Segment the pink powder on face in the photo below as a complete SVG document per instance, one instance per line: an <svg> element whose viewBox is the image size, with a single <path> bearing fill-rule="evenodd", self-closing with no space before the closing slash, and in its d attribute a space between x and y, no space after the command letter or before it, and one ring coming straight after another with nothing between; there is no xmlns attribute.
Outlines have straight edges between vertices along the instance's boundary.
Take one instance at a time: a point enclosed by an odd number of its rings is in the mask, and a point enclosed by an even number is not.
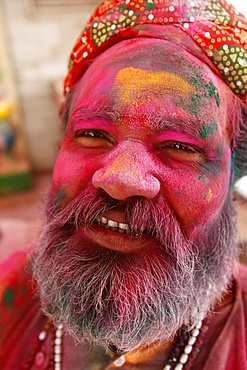
<svg viewBox="0 0 247 370"><path fill-rule="evenodd" d="M106 165L96 171L93 176L92 181L93 185L97 188L103 188L110 195L114 198L124 200L134 196L141 196L147 199L152 199L156 197L160 190L160 182L158 178L152 175L152 172L147 171L147 168L154 167L153 159L146 147L142 142L131 139L127 141L121 140L114 152L109 155L110 160L106 162Z"/></svg>
<svg viewBox="0 0 247 370"><path fill-rule="evenodd" d="M226 108L223 103L219 109L215 97L201 95L196 113L190 109L191 98L195 92L196 85L190 85L191 70L204 81L206 88L211 83L215 85L221 96L225 94L226 87L222 85L206 66L199 66L192 55L183 52L176 51L180 60L181 70L178 74L173 62L167 58L155 63L155 67L150 67L155 57L155 48L157 41L165 56L171 54L169 42L153 40L148 41L152 47L147 50L142 48L144 40L136 40L139 48L133 49L127 41L105 52L91 65L79 83L77 98L55 167L53 185L54 194L63 188L69 200L88 187L100 188L115 198L123 201L132 197L141 196L156 201L161 195L166 198L182 225L190 228L210 222L216 217L224 202L228 191L230 172L230 155L228 139L224 136L226 117ZM97 134L97 145L93 148L85 147L77 137L78 133L90 129ZM174 76L174 81L182 81L187 88L178 91L178 86L174 88L169 87L167 76ZM216 122L219 129L206 138L201 134L203 126L208 127ZM169 144L182 144L198 148L200 154L196 153L195 160L189 149L177 149ZM135 89L130 78L137 80L141 73L147 79ZM157 87L166 85L167 89L157 91ZM131 94L135 103L131 104ZM137 59L140 67L135 66ZM140 54L144 57L140 63ZM137 103L141 95L141 104ZM202 82L199 87L201 92ZM126 58L122 58L123 52ZM102 137L98 138L98 132Z"/></svg>
<svg viewBox="0 0 247 370"><path fill-rule="evenodd" d="M79 192L88 184L87 177L92 177L95 170L98 166L95 160L90 153L81 153L80 147L74 142L73 138L74 132L72 135L71 131L69 135L65 134L63 138L60 150L54 168L53 175L52 188L52 192L55 197L62 190L66 195L67 200L72 198ZM86 175L86 180L84 176L84 175Z"/></svg>
<svg viewBox="0 0 247 370"><path fill-rule="evenodd" d="M187 134L175 131L172 131L168 130L159 135L158 138L159 142L169 141L171 140L183 143L187 143L187 144L201 149L206 151L209 158L213 158L217 156L218 156L218 150L215 149L217 148L212 148L208 145L208 141L203 138L200 133L200 130L192 131L194 132L189 132L189 129ZM218 143L221 138L221 136L217 138L215 135L215 137L211 139L215 141Z"/></svg>

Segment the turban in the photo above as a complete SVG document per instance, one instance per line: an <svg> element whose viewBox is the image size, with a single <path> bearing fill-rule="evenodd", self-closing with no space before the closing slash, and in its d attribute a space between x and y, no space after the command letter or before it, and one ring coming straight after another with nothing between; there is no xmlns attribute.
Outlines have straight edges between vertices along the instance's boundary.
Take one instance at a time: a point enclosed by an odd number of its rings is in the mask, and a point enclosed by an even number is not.
<svg viewBox="0 0 247 370"><path fill-rule="evenodd" d="M247 19L225 0L108 0L101 3L95 11L76 43L71 54L69 64L69 71L64 83L65 95L74 84L78 81L95 57L113 45L123 40L138 37L148 37L161 38L175 42L195 55L210 66L225 82L235 94L247 103Z"/></svg>

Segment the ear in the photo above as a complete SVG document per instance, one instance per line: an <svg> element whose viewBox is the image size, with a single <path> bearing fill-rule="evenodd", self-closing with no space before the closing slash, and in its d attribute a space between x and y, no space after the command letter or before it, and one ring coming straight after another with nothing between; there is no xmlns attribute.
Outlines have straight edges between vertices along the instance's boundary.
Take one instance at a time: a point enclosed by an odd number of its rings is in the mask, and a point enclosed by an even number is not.
<svg viewBox="0 0 247 370"><path fill-rule="evenodd" d="M58 116L61 120L62 118L65 107L65 99L61 102L58 112Z"/></svg>
<svg viewBox="0 0 247 370"><path fill-rule="evenodd" d="M64 131L66 127L71 113L76 102L77 93L78 89L77 87L78 85L78 81L71 89L67 96L65 97L60 106L58 113L60 119L62 123L62 128Z"/></svg>
<svg viewBox="0 0 247 370"><path fill-rule="evenodd" d="M239 127L239 135L236 141L235 147L232 154L232 167L234 175L234 182L240 178L246 175L247 175L247 107L244 105L242 105L242 118Z"/></svg>

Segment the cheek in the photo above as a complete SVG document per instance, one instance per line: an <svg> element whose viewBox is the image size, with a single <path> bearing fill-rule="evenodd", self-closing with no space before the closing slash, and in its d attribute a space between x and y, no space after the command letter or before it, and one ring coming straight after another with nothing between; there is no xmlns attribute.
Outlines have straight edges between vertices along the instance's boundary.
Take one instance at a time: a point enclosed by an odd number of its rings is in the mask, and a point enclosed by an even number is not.
<svg viewBox="0 0 247 370"><path fill-rule="evenodd" d="M224 164L224 170L219 169L218 171L212 174L208 175L199 172L183 171L172 175L172 181L166 188L166 196L170 204L183 226L189 227L193 227L211 222L217 217L223 205L229 190L230 172L230 165Z"/></svg>
<svg viewBox="0 0 247 370"><path fill-rule="evenodd" d="M73 152L60 149L54 168L52 182L52 187L53 195L56 196L61 191L66 194L66 198L72 198L76 195L82 190L84 190L91 181L92 176L95 171L94 164L91 157L83 155L83 156L75 150Z"/></svg>

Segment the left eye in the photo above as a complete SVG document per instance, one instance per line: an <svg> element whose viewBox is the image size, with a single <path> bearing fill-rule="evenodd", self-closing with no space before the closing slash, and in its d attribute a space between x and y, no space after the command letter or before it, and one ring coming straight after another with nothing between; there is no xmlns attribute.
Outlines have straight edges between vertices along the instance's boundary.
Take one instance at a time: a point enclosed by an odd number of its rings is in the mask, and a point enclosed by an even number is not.
<svg viewBox="0 0 247 370"><path fill-rule="evenodd" d="M158 148L165 154L170 157L176 160L199 161L203 161L204 157L203 153L201 149L189 144L181 142L168 141Z"/></svg>
<svg viewBox="0 0 247 370"><path fill-rule="evenodd" d="M180 150L189 151L196 152L195 148L192 147L182 143L178 142L171 144L170 147L176 149Z"/></svg>

